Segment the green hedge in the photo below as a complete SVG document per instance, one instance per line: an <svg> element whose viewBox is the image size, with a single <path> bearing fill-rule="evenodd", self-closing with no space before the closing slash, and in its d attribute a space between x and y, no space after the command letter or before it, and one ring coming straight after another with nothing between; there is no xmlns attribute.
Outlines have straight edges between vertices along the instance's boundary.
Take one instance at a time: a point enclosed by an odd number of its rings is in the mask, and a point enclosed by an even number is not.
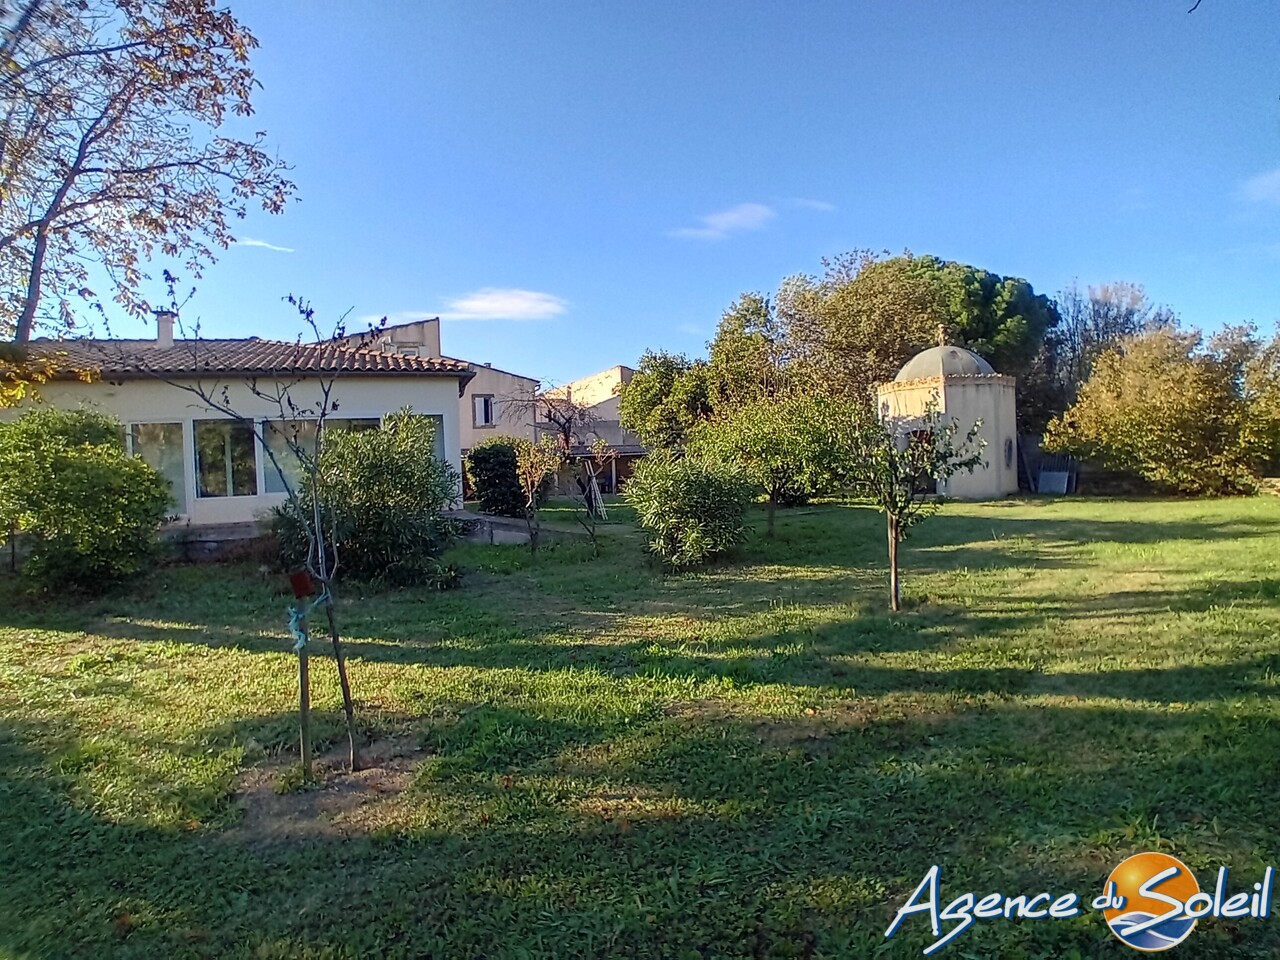
<svg viewBox="0 0 1280 960"><path fill-rule="evenodd" d="M325 530L331 532L339 562L337 576L387 586L425 585L439 587L454 586L458 573L439 559L456 531L453 523L442 515L458 494L459 476L451 466L433 456L434 420L403 410L388 416L379 430L335 431L325 433L316 465L314 490L306 475L298 485L296 506L288 503L275 509L274 526L280 541L282 560L288 569L300 568L307 560L309 527L313 525L314 505L318 499Z"/></svg>
<svg viewBox="0 0 1280 960"><path fill-rule="evenodd" d="M125 454L122 425L116 420L96 413L42 408L0 426L0 524L5 532L16 531L29 539L30 551L20 571L27 583L46 592L69 589L96 594L151 567L158 557L158 531L173 503L167 480L139 458Z"/></svg>

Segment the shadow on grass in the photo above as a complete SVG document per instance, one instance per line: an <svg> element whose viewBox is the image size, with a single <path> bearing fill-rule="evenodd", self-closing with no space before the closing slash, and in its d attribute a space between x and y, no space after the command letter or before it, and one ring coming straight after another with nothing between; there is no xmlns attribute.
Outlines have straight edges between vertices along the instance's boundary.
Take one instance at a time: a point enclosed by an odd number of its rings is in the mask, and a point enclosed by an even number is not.
<svg viewBox="0 0 1280 960"><path fill-rule="evenodd" d="M819 618L796 625L783 608L775 622L765 615L746 629L703 636L706 610L694 604L682 608L675 597L658 617L636 619L632 609L606 610L583 608L565 613L563 619L522 621L518 610L493 607L468 610L464 618L450 615L461 608L449 602L398 603L361 613L359 603L343 617L347 650L353 662L545 672L594 671L610 677L728 681L744 685L776 683L871 695L901 692L1102 697L1194 702L1226 695L1272 694L1280 658L1249 652L1225 664L1119 669L1103 664L1094 673L1057 667L1052 647L1013 658L1018 664L948 666L949 657L964 653L966 643L1035 629L1050 638L1060 624L1139 625L1161 614L1220 615L1249 637L1264 632L1280 597L1279 579L1256 578L1177 589L1118 591L1097 596L1020 595L1015 604L996 600L975 608L928 607L892 617L870 602L834 605ZM204 646L281 654L289 652L288 639L251 629L253 607L204 623L179 623L168 620L179 606L148 618L56 611L80 629L133 642ZM897 666L874 661L886 655L938 654L937 667ZM84 695L105 694L124 681L86 671ZM328 642L317 636L313 655L328 657Z"/></svg>
<svg viewBox="0 0 1280 960"><path fill-rule="evenodd" d="M893 911L932 863L944 863L948 888L1097 891L1113 863L1137 849L1173 849L1198 872L1226 863L1251 880L1277 839L1269 801L1280 735L1271 710L1168 711L1095 705L1049 706L928 698L895 704L834 706L803 717L769 717L698 705L636 717L621 709L590 712L535 703L441 704L433 717L396 717L430 748L398 819L370 831L318 832L303 841L254 846L237 840L230 821L184 829L180 810L169 827L102 817L83 767L67 768L52 731L10 719L0 726L0 867L8 895L0 901L0 951L17 956L226 957L268 956L717 957L876 956ZM1109 938L1099 919L1092 917L1057 925L987 925L965 939L968 950L982 956L1095 956ZM1198 957L1263 957L1280 945L1274 924L1205 922L1196 935ZM228 745L282 728L292 717L273 714L202 731L196 741ZM906 931L897 956L918 955L924 934L919 923Z"/></svg>

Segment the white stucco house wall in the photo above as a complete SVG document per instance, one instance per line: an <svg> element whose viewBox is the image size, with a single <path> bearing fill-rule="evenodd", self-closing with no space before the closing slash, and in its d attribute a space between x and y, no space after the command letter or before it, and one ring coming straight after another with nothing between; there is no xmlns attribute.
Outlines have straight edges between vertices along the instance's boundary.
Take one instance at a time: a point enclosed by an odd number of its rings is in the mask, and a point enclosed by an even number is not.
<svg viewBox="0 0 1280 960"><path fill-rule="evenodd" d="M328 429L359 429L378 425L385 415L407 406L436 421L435 450L425 451L461 469L459 399L474 376L468 363L437 356L407 355L335 342L301 343L257 338L174 340L172 315L160 315L156 340L39 339L31 342L32 355L51 357L67 373L40 387L40 402L70 409L85 406L117 417L125 426L125 444L169 479L174 498L174 511L180 521L196 526L251 523L285 500L284 486L263 443L286 452L283 434L276 426L289 426L273 396L285 388L293 405L303 410L319 406L323 382L331 382L336 409L328 416ZM188 389L196 387L241 418L232 418ZM78 380L75 370L94 370L93 382ZM291 428L304 424L306 415L299 415Z"/></svg>
<svg viewBox="0 0 1280 960"><path fill-rule="evenodd" d="M1016 398L1016 378L996 373L986 360L967 349L952 345L942 345L920 352L903 366L893 381L879 385L878 393L881 417L891 421L908 422L923 415L931 404L956 425L958 442L979 422L978 436L983 443L981 454L984 462L972 473L960 471L940 486L938 493L958 499L981 500L998 498L1018 493Z"/></svg>

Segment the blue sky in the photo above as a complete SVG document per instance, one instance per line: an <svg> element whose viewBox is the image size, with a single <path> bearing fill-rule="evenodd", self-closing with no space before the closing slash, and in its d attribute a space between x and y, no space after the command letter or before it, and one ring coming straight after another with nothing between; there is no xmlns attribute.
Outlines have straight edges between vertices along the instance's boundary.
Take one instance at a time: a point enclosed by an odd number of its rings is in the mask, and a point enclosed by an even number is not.
<svg viewBox="0 0 1280 960"><path fill-rule="evenodd" d="M199 316L206 335L293 337L298 327L280 297L303 292L326 318L445 316L444 352L558 382L636 358L648 346L700 354L723 309L743 290L772 291L786 274L818 271L820 258L857 247L914 249L1024 278L1049 294L1071 282L1137 281L1191 324L1209 328L1250 319L1270 328L1280 310L1280 6L1268 0L1205 0L1193 15L1186 0L1138 0L1088 4L1048 2L789 2L501 3L470 0L352 4L264 2L231 4L262 43L253 60L262 86L253 120L293 165L299 199L281 216L256 215L239 225L237 244L207 271L185 317Z"/></svg>

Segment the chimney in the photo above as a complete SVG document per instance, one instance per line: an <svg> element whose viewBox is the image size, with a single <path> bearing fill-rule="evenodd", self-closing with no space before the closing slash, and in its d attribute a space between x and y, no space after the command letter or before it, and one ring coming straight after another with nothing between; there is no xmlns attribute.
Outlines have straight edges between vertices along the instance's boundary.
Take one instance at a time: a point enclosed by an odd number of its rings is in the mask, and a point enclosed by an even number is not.
<svg viewBox="0 0 1280 960"><path fill-rule="evenodd" d="M170 310L161 309L154 312L157 324L157 332L156 343L159 348L171 348L174 344L174 327L177 314Z"/></svg>
<svg viewBox="0 0 1280 960"><path fill-rule="evenodd" d="M422 356L441 357L440 317L424 320L422 329L423 333L422 340Z"/></svg>

